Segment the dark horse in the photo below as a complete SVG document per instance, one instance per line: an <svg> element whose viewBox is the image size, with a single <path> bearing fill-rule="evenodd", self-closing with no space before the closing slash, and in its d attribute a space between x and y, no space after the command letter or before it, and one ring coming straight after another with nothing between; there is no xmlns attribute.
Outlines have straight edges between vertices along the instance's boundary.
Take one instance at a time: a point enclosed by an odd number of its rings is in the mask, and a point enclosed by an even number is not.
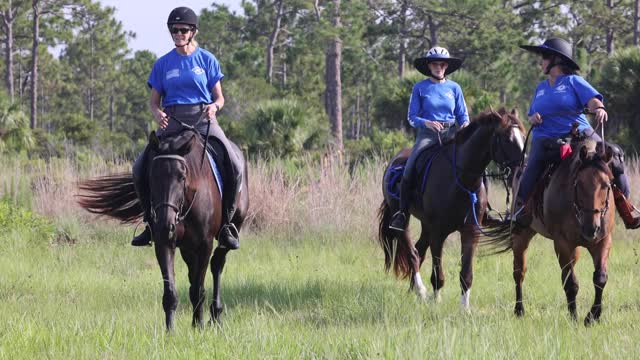
<svg viewBox="0 0 640 360"><path fill-rule="evenodd" d="M517 226L511 229L509 224L494 232L488 243L499 246L506 246L505 252L512 248L514 254L513 277L516 284L516 295L515 314L520 317L525 313L522 296L522 286L527 268L525 255L530 241L536 233L553 240L562 275L561 279L568 303L568 309L572 318L577 319L576 298L579 287L574 271L579 255L578 246L585 247L591 255L594 265L593 281L595 288L595 299L590 311L585 319L585 326L600 319L602 302L602 294L608 278L607 267L615 218L614 200L612 187L613 175L610 167L613 151L609 145L604 153L596 149L594 141L578 145L572 156L562 161L553 173L537 186L527 205L532 209L533 221L528 228Z"/></svg>
<svg viewBox="0 0 640 360"><path fill-rule="evenodd" d="M221 196L208 161L203 161L203 140L195 131L185 131L178 135L159 141L154 132L150 135L147 174L150 187L151 211L151 228L155 244L155 252L162 274L164 287L163 302L167 329L172 330L178 299L175 283L174 260L176 247L180 248L180 253L187 265L190 284L189 295L193 308L193 326L203 326L203 305L205 301L205 278L210 258L213 278L213 300L210 307L212 320L217 320L224 308L220 294L220 278L229 249L217 247L213 253L213 239L218 235L221 225ZM131 174L117 174L84 181L79 185L82 192L79 198L79 204L90 212L112 217L128 223L139 221L143 211L135 193ZM247 170L245 165L241 194L238 198L238 207L232 220L239 230L248 210ZM236 147L238 154L242 156L240 150Z"/></svg>
<svg viewBox="0 0 640 360"><path fill-rule="evenodd" d="M403 278L411 276L411 286L421 298L426 298L427 291L422 281L419 270L428 248L431 247L432 259L432 269L431 282L434 292L434 299L439 300L439 291L444 285L444 274L441 261L444 242L449 234L455 231L460 232L462 245L462 269L460 273L460 280L462 291L461 303L465 309L469 309L469 297L473 279L472 268L472 261L479 238L479 224L486 210L487 204L486 190L483 185L482 178L486 168L492 159L501 167L510 168L520 163L524 142L524 129L515 112L507 113L502 109L500 113L486 112L473 119L467 127L459 131L452 141L443 145L431 159L418 158L418 169L428 168L428 173L425 177L426 185L423 192L416 191L413 195L410 208L411 214L421 221L422 230L419 240L414 246L407 231L401 234L388 228L391 216L397 206L397 201L390 196L387 186L383 186L384 199L379 210L379 241L385 254L385 267L388 271L392 266L396 275ZM405 149L392 160L385 173L392 167L406 162L410 149Z"/></svg>

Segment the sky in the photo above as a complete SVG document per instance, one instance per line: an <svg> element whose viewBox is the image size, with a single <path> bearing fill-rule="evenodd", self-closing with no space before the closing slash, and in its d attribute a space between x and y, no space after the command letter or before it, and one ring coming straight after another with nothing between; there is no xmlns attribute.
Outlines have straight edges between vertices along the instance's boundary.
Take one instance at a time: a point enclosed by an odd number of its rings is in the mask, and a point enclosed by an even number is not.
<svg viewBox="0 0 640 360"><path fill-rule="evenodd" d="M173 48L170 36L166 27L166 21L171 10L179 6L185 6L189 7L199 14L203 8L209 8L213 2L226 5L233 11L242 15L241 0L188 0L184 1L156 0L99 0L99 2L105 6L116 7L115 18L122 22L125 31L131 31L136 33L136 39L129 39L129 48L134 51L141 50L150 50L158 56L163 55Z"/></svg>

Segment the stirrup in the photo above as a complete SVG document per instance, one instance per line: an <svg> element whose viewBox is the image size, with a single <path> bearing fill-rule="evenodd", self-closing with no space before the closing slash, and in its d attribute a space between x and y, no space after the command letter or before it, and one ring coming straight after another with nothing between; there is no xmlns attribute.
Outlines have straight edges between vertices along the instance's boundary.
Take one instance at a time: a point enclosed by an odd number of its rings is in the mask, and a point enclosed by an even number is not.
<svg viewBox="0 0 640 360"><path fill-rule="evenodd" d="M231 250L235 250L240 247L239 238L239 233L234 223L230 223L222 226L218 238L219 248L227 248Z"/></svg>
<svg viewBox="0 0 640 360"><path fill-rule="evenodd" d="M404 212L402 211L397 211L393 216L388 229L404 232L406 227L407 222L407 218Z"/></svg>
<svg viewBox="0 0 640 360"><path fill-rule="evenodd" d="M151 246L152 238L151 232L149 226L147 225L142 233L132 239L131 244L131 246L141 247L142 246Z"/></svg>

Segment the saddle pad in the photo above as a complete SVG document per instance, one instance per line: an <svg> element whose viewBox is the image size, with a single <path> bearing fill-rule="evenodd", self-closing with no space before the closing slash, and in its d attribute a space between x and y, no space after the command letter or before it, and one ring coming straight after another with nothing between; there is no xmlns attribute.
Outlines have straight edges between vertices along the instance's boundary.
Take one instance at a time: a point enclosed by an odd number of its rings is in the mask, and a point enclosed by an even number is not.
<svg viewBox="0 0 640 360"><path fill-rule="evenodd" d="M222 176L219 168L216 162L213 158L209 150L207 150L207 156L209 161L211 165L212 172L216 182L219 192L222 197L223 191L223 185Z"/></svg>
<svg viewBox="0 0 640 360"><path fill-rule="evenodd" d="M426 185L431 163L440 153L442 147L438 145L434 145L422 150L415 163L416 168L414 174L419 177L422 177L421 186L419 190L423 194ZM388 194L394 199L399 200L400 192L400 182L402 178L406 163L406 160L402 160L397 162L388 168L384 176L384 183Z"/></svg>

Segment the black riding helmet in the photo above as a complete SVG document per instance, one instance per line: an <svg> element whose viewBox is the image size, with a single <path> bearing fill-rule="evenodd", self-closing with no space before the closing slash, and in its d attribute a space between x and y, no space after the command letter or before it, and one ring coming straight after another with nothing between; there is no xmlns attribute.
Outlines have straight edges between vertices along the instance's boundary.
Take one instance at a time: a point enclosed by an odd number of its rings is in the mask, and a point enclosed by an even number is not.
<svg viewBox="0 0 640 360"><path fill-rule="evenodd" d="M196 30L198 27L198 17L193 10L187 7L178 7L173 9L169 15L167 22L167 26L170 28L173 24L184 24L193 26Z"/></svg>

